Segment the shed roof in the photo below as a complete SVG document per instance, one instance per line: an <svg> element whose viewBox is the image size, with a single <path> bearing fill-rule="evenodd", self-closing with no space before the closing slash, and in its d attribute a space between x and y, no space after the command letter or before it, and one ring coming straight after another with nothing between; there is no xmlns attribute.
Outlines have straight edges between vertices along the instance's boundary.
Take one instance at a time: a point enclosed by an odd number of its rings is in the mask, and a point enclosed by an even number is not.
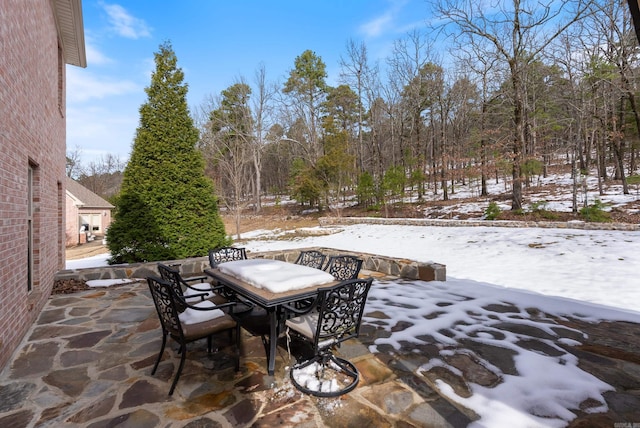
<svg viewBox="0 0 640 428"><path fill-rule="evenodd" d="M113 209L115 207L104 199L74 180L66 176L66 192L68 196L74 200L74 204L79 207L88 208Z"/></svg>

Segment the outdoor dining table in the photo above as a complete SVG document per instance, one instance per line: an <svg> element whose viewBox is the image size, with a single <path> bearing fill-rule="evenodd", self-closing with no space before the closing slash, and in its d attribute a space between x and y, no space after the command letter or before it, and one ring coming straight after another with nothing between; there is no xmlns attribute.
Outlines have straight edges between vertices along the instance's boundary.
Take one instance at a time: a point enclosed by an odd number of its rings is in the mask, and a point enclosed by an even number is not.
<svg viewBox="0 0 640 428"><path fill-rule="evenodd" d="M275 358L278 338L287 313L283 310L282 305L315 297L318 288L334 285L338 283L332 275L324 271L310 267L269 259L247 259L221 263L215 268L205 269L205 273L215 279L220 284L252 303L266 310L269 318L269 333L268 374L273 376L275 368Z"/></svg>

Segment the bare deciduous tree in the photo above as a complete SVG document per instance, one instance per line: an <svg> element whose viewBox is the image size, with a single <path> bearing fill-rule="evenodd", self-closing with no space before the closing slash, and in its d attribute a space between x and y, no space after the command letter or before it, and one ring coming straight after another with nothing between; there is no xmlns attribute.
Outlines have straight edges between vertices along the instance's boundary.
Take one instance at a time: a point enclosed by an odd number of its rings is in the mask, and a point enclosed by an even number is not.
<svg viewBox="0 0 640 428"><path fill-rule="evenodd" d="M266 70L263 64L257 70L255 74L256 94L252 104L253 108L253 121L255 137L253 143L252 157L255 175L255 183L254 187L255 197L255 211L260 213L262 205L261 199L262 185L262 168L263 154L267 140L268 132L271 127L273 118L273 108L274 96L277 91L275 85L269 84L266 78Z"/></svg>
<svg viewBox="0 0 640 428"><path fill-rule="evenodd" d="M240 231L241 213L248 206L254 176L253 163L253 120L249 106L250 88L241 78L237 83L222 91L221 96L210 105L211 109L208 115L209 120L201 137L199 145L211 170L225 206L234 214L237 238L240 239Z"/></svg>
<svg viewBox="0 0 640 428"><path fill-rule="evenodd" d="M517 0L497 3L492 7L470 0L440 0L435 6L438 15L446 20L447 24L445 30L455 37L473 41L481 38L489 44L475 43L488 49L483 55L497 58L508 66L513 108L512 113L513 126L512 145L512 210L518 210L522 208L523 161L527 142L527 133L526 75L532 63L538 60L545 48L573 24L588 13L591 0L582 0L559 2L548 0L543 1Z"/></svg>

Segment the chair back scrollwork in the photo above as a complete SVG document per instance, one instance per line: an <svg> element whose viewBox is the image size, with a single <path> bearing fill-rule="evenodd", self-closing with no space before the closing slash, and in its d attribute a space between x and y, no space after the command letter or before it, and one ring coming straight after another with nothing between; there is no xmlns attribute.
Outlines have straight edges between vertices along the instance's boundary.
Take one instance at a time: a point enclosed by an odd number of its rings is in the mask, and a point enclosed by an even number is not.
<svg viewBox="0 0 640 428"><path fill-rule="evenodd" d="M209 251L209 263L212 268L216 268L219 263L238 260L243 260L247 259L246 248L228 247L221 247Z"/></svg>
<svg viewBox="0 0 640 428"><path fill-rule="evenodd" d="M326 258L326 256L321 252L317 250L309 250L301 252L295 262L295 264L311 267L317 269L322 269Z"/></svg>
<svg viewBox="0 0 640 428"><path fill-rule="evenodd" d="M159 263L158 264L158 270L162 279L166 281L169 285L170 284L175 294L181 297L184 297L183 287L185 289L191 288L183 279L179 271L169 266ZM182 303L182 299L176 299L176 305L179 313L183 312L187 307Z"/></svg>
<svg viewBox="0 0 640 428"><path fill-rule="evenodd" d="M339 255L330 257L325 270L334 276L339 281L349 280L357 278L363 263L362 260L356 257L348 255Z"/></svg>
<svg viewBox="0 0 640 428"><path fill-rule="evenodd" d="M172 294L173 285L168 281L161 278L151 276L147 278L148 285L161 323L162 329L167 333L174 337L181 338L183 334L178 314L185 310L177 307L176 302L180 300L175 298Z"/></svg>

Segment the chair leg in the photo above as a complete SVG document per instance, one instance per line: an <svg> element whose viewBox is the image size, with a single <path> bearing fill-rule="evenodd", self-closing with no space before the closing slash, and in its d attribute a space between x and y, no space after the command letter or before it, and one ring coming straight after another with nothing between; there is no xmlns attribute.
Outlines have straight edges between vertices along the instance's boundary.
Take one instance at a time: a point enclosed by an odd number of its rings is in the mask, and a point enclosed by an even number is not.
<svg viewBox="0 0 640 428"><path fill-rule="evenodd" d="M267 366L269 366L270 354L270 344L269 339L265 336L267 335L262 335L261 338L262 343L265 350L266 357L267 361Z"/></svg>
<svg viewBox="0 0 640 428"><path fill-rule="evenodd" d="M163 332L163 335L161 349L157 358L155 364L151 373L151 375L154 375L161 360L166 344L166 340L167 334Z"/></svg>
<svg viewBox="0 0 640 428"><path fill-rule="evenodd" d="M235 331L235 343L236 359L235 370L237 373L240 369L240 358L241 354L240 350L241 336L241 327L240 323L237 323Z"/></svg>
<svg viewBox="0 0 640 428"><path fill-rule="evenodd" d="M178 381L185 363L186 355L186 344L181 344L180 350L181 352L181 358L180 363L173 382L169 392L170 397L173 394L175 387Z"/></svg>
<svg viewBox="0 0 640 428"><path fill-rule="evenodd" d="M213 340L212 339L212 335L209 335L207 338L207 348L208 354L210 354L214 351L211 350L213 349L212 344Z"/></svg>

